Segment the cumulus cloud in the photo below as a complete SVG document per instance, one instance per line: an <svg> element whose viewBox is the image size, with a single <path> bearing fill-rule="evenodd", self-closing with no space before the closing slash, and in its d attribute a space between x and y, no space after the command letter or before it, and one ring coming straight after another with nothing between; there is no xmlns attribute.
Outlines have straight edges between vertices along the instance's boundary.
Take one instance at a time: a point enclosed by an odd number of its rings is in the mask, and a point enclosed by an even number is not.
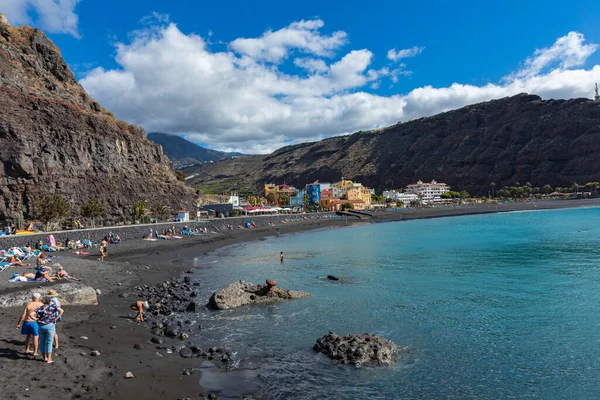
<svg viewBox="0 0 600 400"><path fill-rule="evenodd" d="M513 74L509 75L508 79L532 78L550 66L558 64L558 68L563 69L568 69L574 67L582 66L590 55L594 53L598 47L596 44L584 44L585 39L583 34L576 32L570 32L566 35L557 39L553 46L536 50L533 55L524 62L523 68Z"/></svg>
<svg viewBox="0 0 600 400"><path fill-rule="evenodd" d="M407 49L396 50L395 48L388 51L387 56L388 59L395 62L401 59L406 58L414 57L420 54L425 48L425 47L414 46L414 47Z"/></svg>
<svg viewBox="0 0 600 400"><path fill-rule="evenodd" d="M236 39L221 51L213 51L207 39L195 34L184 33L172 22L158 22L128 36L128 42L116 43L116 69L95 68L87 73L81 82L88 92L120 118L143 125L149 130L174 133L221 150L264 153L285 145L390 125L397 122L434 114L478 102L525 92L535 93L547 98L590 97L593 82L600 79L600 65L587 70L580 68L597 45L586 44L583 35L569 33L547 49L537 50L513 75L494 83L478 86L455 83L446 88L420 87L402 95L383 96L374 93L386 79L393 82L400 76L409 74L400 63L379 67L374 66L374 54L367 49L356 49L337 55L347 42L346 33L322 34L323 21L318 20L296 22L276 31L269 31L257 38ZM534 61L540 57L551 62Z"/></svg>
<svg viewBox="0 0 600 400"><path fill-rule="evenodd" d="M61 33L70 34L76 37L80 36L78 30L78 17L74 10L80 0L2 0L1 9L0 11L6 15L10 23L15 25L28 24L34 23L42 29L51 33Z"/></svg>
<svg viewBox="0 0 600 400"><path fill-rule="evenodd" d="M324 26L323 20L316 19L312 20L295 22L284 28L274 31L270 30L266 32L259 38L239 38L230 43L230 47L236 52L250 57L255 60L262 60L270 62L279 62L287 57L288 53L293 50L298 50L312 55L329 57L333 55L333 51L343 45L347 43L347 36L345 32L339 31L335 32L331 35L322 35L318 30Z"/></svg>

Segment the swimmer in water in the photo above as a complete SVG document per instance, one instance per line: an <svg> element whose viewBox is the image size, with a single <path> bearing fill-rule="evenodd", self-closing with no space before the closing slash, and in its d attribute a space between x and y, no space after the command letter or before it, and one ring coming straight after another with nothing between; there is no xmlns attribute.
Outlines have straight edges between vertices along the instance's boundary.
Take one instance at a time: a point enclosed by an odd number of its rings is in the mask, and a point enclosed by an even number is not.
<svg viewBox="0 0 600 400"><path fill-rule="evenodd" d="M284 260L283 252L280 252L280 261L283 262Z"/></svg>

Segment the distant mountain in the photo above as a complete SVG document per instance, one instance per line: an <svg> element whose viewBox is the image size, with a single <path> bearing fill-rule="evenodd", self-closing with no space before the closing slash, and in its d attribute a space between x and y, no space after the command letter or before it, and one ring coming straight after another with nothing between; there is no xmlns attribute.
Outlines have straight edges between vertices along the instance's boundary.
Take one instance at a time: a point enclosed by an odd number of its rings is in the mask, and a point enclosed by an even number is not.
<svg viewBox="0 0 600 400"><path fill-rule="evenodd" d="M446 182L458 191L464 189L473 194L487 194L490 188L529 182L534 186L571 186L574 182L581 183L600 181L600 103L588 99L544 100L534 95L521 94L515 96L468 106L433 116L419 119L372 131L330 138L317 142L284 147L269 155L251 156L223 160L195 168L195 177L188 182L194 185L228 188L260 192L265 183L285 183L300 187L316 180L323 182L336 181L343 177L358 181L381 192L386 189L401 188L418 180Z"/></svg>
<svg viewBox="0 0 600 400"><path fill-rule="evenodd" d="M178 167L191 164L200 164L204 162L216 161L235 156L242 156L245 154L239 153L229 153L205 148L176 135L156 132L152 132L147 135L149 140L162 146L164 154L167 155L175 167Z"/></svg>

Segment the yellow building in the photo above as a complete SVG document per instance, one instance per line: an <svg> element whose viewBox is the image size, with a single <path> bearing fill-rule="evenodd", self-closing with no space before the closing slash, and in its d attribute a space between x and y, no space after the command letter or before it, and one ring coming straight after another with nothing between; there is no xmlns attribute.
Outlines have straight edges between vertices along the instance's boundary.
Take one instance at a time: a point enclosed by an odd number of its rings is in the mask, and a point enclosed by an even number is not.
<svg viewBox="0 0 600 400"><path fill-rule="evenodd" d="M272 193L276 194L277 192L277 185L273 184L265 184L264 187L265 197Z"/></svg>
<svg viewBox="0 0 600 400"><path fill-rule="evenodd" d="M371 206L372 200L372 194L370 190L366 188L361 185L359 189L360 189L360 198L365 204L368 209Z"/></svg>

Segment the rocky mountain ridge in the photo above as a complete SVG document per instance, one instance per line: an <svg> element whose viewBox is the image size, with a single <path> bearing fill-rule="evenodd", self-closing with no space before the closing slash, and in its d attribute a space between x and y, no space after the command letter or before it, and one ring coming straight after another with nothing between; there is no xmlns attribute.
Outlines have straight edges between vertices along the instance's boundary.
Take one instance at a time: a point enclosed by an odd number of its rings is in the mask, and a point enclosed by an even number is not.
<svg viewBox="0 0 600 400"><path fill-rule="evenodd" d="M588 99L543 100L537 95L521 94L514 96L472 105L433 116L410 121L381 129L285 147L265 156L253 156L230 160L224 160L197 168L191 184L235 187L240 190L261 191L263 183L272 182L293 184L299 187L316 180L323 182L337 181L342 177L356 180L380 192L386 189L401 188L418 180L447 182L456 190L464 189L474 194L487 195L492 182L499 188L506 185L529 182L534 186L569 186L576 182L600 181L600 160L597 156L600 149L600 104Z"/></svg>
<svg viewBox="0 0 600 400"><path fill-rule="evenodd" d="M172 209L193 209L194 191L177 180L169 161L160 148L147 139L143 128L115 119L112 113L103 108L85 92L64 61L58 48L39 30L27 26L17 27L9 25L0 13L0 160L3 164L0 168L0 220L15 222L19 219L31 220L35 214L34 205L36 199L47 193L57 193L72 201L74 212L90 198L98 200L106 209L105 219L120 220L130 213L135 201L144 200L152 207L168 206Z"/></svg>
<svg viewBox="0 0 600 400"><path fill-rule="evenodd" d="M164 154L168 156L170 160L176 168L186 165L193 164L201 164L205 162L216 161L224 159L233 156L242 155L238 153L231 153L205 148L176 135L165 133L155 132L151 132L147 134L149 140L162 146Z"/></svg>

